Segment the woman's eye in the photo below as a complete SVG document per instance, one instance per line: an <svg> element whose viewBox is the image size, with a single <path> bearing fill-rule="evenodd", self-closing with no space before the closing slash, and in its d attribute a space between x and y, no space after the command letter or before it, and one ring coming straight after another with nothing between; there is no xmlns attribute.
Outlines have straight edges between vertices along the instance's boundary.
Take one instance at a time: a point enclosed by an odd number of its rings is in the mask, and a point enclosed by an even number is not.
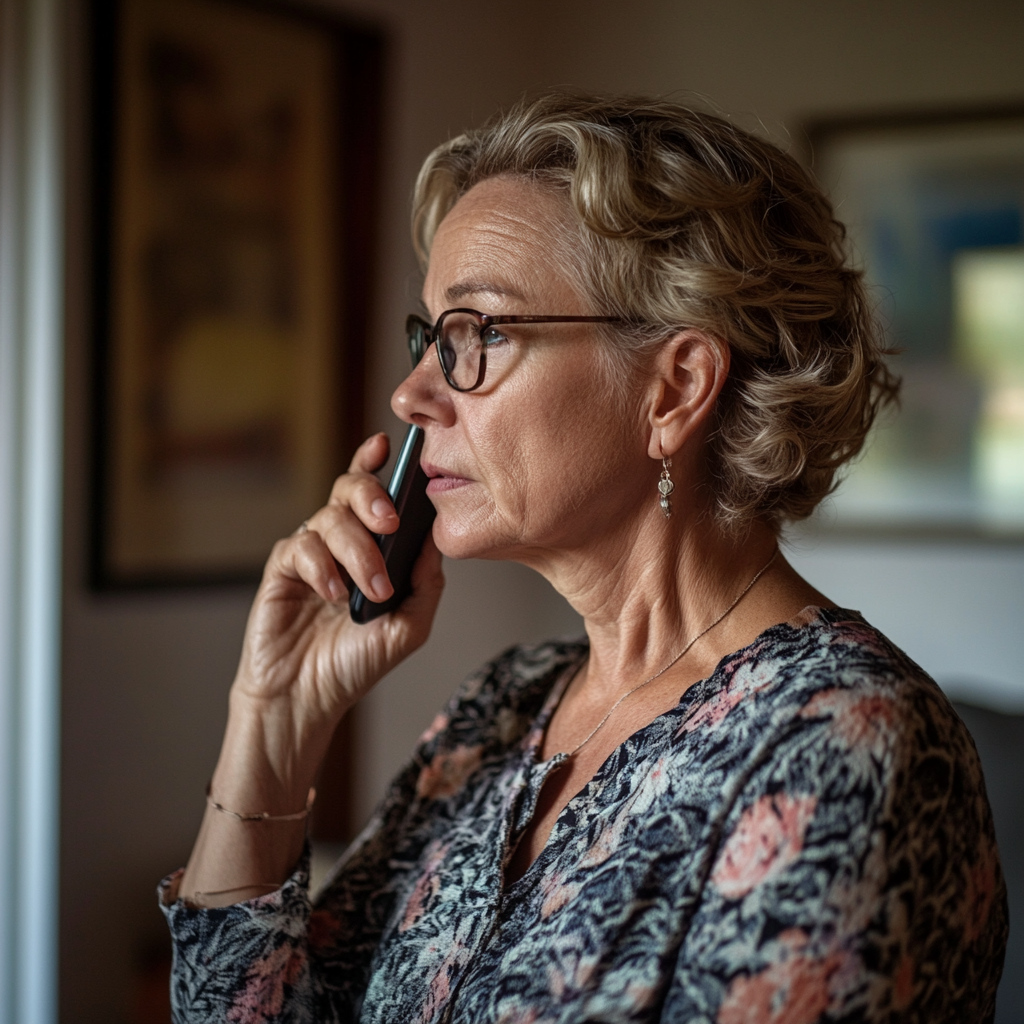
<svg viewBox="0 0 1024 1024"><path fill-rule="evenodd" d="M486 347L491 347L509 341L504 332L497 327L490 326L485 328L481 335L482 344Z"/></svg>

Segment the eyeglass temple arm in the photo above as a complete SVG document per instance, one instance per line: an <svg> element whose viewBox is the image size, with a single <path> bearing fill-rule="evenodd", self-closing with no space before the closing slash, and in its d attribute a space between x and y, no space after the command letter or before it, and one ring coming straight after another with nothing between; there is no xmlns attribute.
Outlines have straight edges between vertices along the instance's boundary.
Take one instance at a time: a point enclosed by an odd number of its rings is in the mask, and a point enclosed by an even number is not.
<svg viewBox="0 0 1024 1024"><path fill-rule="evenodd" d="M622 318L606 316L555 316L533 315L485 315L487 324L495 325L521 323L571 323L602 322L607 323L622 322Z"/></svg>

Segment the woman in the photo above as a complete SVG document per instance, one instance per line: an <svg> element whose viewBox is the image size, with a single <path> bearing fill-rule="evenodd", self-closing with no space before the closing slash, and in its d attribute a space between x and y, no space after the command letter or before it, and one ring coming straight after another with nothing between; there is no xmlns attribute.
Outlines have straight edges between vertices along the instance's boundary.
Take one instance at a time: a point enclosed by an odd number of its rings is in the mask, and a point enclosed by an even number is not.
<svg viewBox="0 0 1024 1024"><path fill-rule="evenodd" d="M350 622L341 567L374 600L393 592L372 534L393 532L398 518L375 475L388 456L382 434L365 441L323 508L273 550L252 611L206 815L188 868L163 883L162 901L177 944L173 996L179 1021L719 1021L990 1021L1007 932L1005 893L979 764L969 736L934 683L856 613L841 610L797 575L776 546L782 524L808 516L860 448L879 406L895 395L857 273L843 266L842 229L806 172L779 150L717 118L665 103L547 95L435 150L414 194L414 232L426 269L423 299L432 324L410 330L431 348L393 395L395 413L426 431L422 460L438 519L415 569L413 594L394 612L364 627ZM586 639L510 650L469 679L431 726L380 808L310 908L303 829L311 783L337 722L380 678L426 639L442 591L441 556L513 559L539 570L584 616Z"/></svg>

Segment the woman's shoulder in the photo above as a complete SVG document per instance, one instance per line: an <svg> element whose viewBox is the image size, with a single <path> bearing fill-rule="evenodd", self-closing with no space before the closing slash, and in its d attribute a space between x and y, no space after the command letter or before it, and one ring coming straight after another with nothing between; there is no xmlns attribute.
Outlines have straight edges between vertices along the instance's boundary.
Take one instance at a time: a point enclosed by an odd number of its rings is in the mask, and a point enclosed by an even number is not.
<svg viewBox="0 0 1024 1024"><path fill-rule="evenodd" d="M978 833L992 833L981 765L972 738L947 697L927 673L856 611L810 608L791 621L769 629L756 642L720 663L713 692L683 727L689 732L720 725L736 745L737 763L764 750L764 784L780 773L790 776L786 785L798 785L824 799L830 791L841 795L840 802L849 802L848 785L855 779L863 794L873 793L877 811L886 816L919 815L926 806L972 818Z"/></svg>
<svg viewBox="0 0 1024 1024"><path fill-rule="evenodd" d="M745 692L765 698L759 702L778 711L782 705L801 706L825 706L832 700L843 705L871 697L898 704L908 711L917 705L936 703L943 716L956 714L931 676L858 612L840 608L807 607L794 617L765 631L753 643L722 660L715 675L721 688L732 693Z"/></svg>
<svg viewBox="0 0 1024 1024"><path fill-rule="evenodd" d="M951 770L972 780L969 788L984 793L980 765L969 733L945 695L929 674L857 612L838 608L806 608L792 620L770 628L747 647L724 659L708 682L707 696L682 727L689 733L721 724L739 747L753 751L770 737L778 758L789 749L820 753L828 775L848 762L871 763L880 780L891 782L937 755Z"/></svg>

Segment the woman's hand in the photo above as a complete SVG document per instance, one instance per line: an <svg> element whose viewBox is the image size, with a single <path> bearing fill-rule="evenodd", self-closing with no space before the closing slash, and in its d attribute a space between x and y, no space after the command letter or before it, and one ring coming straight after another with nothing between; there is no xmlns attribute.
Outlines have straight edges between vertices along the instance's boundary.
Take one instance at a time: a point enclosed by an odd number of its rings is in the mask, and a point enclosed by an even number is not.
<svg viewBox="0 0 1024 1024"><path fill-rule="evenodd" d="M394 592L373 534L390 534L398 528L398 519L386 490L372 473L388 459L387 435L372 436L357 451L347 473L336 480L328 504L311 516L304 529L274 545L249 618L233 699L263 706L288 705L301 719L328 724L331 730L343 714L383 676L427 639L443 586L440 554L429 537L413 572L413 593L399 608L364 625L354 623L349 616L347 583L349 579L373 600L384 601Z"/></svg>
<svg viewBox="0 0 1024 1024"><path fill-rule="evenodd" d="M307 521L306 528L275 544L249 617L239 669L231 691L228 725L210 791L219 804L237 812L292 815L301 809L338 721L379 679L427 639L444 583L440 554L429 536L412 574L413 593L396 609L362 626L350 620L346 580L350 580L372 599L385 600L393 592L373 533L394 533L399 523L389 496L373 474L388 458L388 438L381 433L367 440L357 451L347 473L336 481L328 503ZM264 893L288 876L301 850L305 828L304 820L242 821L209 807L178 894L205 905L224 905Z"/></svg>

